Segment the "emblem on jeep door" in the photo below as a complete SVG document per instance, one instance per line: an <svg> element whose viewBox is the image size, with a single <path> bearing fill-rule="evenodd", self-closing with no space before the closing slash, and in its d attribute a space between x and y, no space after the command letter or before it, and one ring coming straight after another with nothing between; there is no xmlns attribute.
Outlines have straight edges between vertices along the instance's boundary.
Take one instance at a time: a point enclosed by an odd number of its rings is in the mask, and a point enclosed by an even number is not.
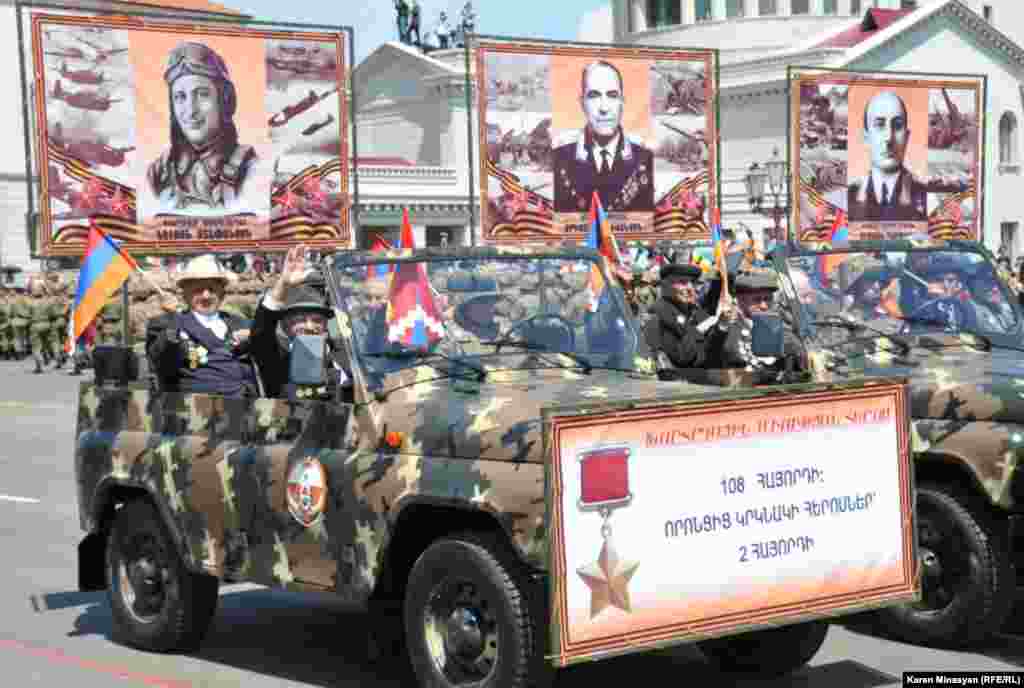
<svg viewBox="0 0 1024 688"><path fill-rule="evenodd" d="M301 524L305 527L309 527L317 523L323 512L326 501L326 476L322 465L317 458L307 457L294 465L289 472L287 487L287 500L290 513Z"/></svg>

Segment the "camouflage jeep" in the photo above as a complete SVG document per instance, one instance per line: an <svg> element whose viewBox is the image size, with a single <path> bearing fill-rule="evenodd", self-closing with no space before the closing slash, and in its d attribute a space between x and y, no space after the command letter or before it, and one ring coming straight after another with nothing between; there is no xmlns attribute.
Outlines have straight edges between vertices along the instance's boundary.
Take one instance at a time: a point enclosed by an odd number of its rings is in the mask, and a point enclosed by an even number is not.
<svg viewBox="0 0 1024 688"><path fill-rule="evenodd" d="M153 393L144 385L80 387L76 465L81 526L88 534L79 547L79 585L82 590L109 589L116 636L139 648L162 651L196 647L216 610L219 582L248 582L300 591L329 592L371 611L373 650L388 653L404 646L422 686L519 687L546 673L548 538L541 409L557 403L606 404L618 400L679 401L722 390L656 379L620 290L612 286L594 300L586 293L592 268L600 265L606 285L614 283L594 250L462 248L410 252L345 251L321 265L334 314L329 342L352 384L329 391L328 377L283 399L231 399L201 394ZM829 617L843 612L834 606L822 614L804 614L766 625L751 621L740 635L689 635L722 670L782 674L804 665L824 642ZM420 279L413 302L389 303L389 280ZM388 338L388 312L401 323L409 316L408 342L397 346Z"/></svg>
<svg viewBox="0 0 1024 688"><path fill-rule="evenodd" d="M978 641L998 630L1015 603L1017 549L1012 546L1012 525L1024 509L1024 479L1017 469L1024 455L1024 346L1021 314L1016 297L998 275L991 254L972 242L889 241L856 243L843 249L786 247L775 253L775 267L782 276L778 304L804 344L811 380L832 381L862 376L907 376L910 381L922 598L920 603L895 606L881 612L886 630L906 640L966 644Z"/></svg>

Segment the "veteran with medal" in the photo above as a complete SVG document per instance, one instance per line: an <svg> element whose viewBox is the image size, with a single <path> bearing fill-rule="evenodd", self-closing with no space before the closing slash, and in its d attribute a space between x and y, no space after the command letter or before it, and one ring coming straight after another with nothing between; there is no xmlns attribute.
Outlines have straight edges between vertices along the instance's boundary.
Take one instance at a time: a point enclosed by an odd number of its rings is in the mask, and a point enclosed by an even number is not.
<svg viewBox="0 0 1024 688"><path fill-rule="evenodd" d="M554 149L554 204L556 213L577 213L589 210L592 195L596 191L605 210L613 212L645 211L654 212L653 152L638 139L628 134L622 127L624 104L623 81L620 71L612 64L599 59L582 70L580 104L586 119L586 126L576 134L575 140Z"/></svg>

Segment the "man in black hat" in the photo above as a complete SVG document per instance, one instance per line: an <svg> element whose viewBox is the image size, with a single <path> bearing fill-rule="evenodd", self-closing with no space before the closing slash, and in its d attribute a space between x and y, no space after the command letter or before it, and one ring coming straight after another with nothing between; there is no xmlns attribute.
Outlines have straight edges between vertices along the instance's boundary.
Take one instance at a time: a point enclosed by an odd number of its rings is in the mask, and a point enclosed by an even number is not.
<svg viewBox="0 0 1024 688"><path fill-rule="evenodd" d="M653 353L661 360L665 356L673 367L679 369L705 367L707 352L720 346L721 333L714 330L716 319L708 315L697 303L697 283L702 274L699 267L686 264L670 264L662 267L660 276L661 296L650 309L651 316L644 325L644 336ZM713 337L708 339L709 329Z"/></svg>
<svg viewBox="0 0 1024 688"><path fill-rule="evenodd" d="M313 271L304 246L296 246L288 252L281 275L269 292L260 301L255 314L248 350L257 364L266 397L279 398L285 395L288 382L289 356L294 337L301 335L327 335L327 323L334 313L326 304L324 297L307 282ZM351 386L351 377L332 352L328 352L332 367L338 376L337 383L343 387Z"/></svg>
<svg viewBox="0 0 1024 688"><path fill-rule="evenodd" d="M720 346L709 351L707 368L744 369L751 372L779 372L785 369L786 359L792 359L795 370L802 369L799 342L787 326L785 333L785 355L780 359L754 356L752 348L753 315L772 311L775 294L778 288L777 277L773 271L762 270L752 272L740 273L731 280L736 303L725 303L721 309L714 329L722 334Z"/></svg>

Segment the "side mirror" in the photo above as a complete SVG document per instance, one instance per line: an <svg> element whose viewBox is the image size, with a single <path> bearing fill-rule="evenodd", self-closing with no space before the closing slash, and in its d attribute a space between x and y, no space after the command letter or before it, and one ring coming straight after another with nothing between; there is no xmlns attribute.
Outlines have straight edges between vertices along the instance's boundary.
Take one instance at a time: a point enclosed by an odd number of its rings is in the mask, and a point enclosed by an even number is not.
<svg viewBox="0 0 1024 688"><path fill-rule="evenodd" d="M325 377L324 362L326 346L326 337L322 335L299 335L293 338L289 359L289 381L293 384L302 386L307 385L315 386L325 384Z"/></svg>
<svg viewBox="0 0 1024 688"><path fill-rule="evenodd" d="M753 314L752 319L752 335L751 349L754 356L765 357L782 358L784 354L784 327L782 318L776 314Z"/></svg>
<svg viewBox="0 0 1024 688"><path fill-rule="evenodd" d="M105 384L122 385L139 380L139 363L136 355L130 347L99 345L94 347L92 355L95 382L99 387Z"/></svg>

